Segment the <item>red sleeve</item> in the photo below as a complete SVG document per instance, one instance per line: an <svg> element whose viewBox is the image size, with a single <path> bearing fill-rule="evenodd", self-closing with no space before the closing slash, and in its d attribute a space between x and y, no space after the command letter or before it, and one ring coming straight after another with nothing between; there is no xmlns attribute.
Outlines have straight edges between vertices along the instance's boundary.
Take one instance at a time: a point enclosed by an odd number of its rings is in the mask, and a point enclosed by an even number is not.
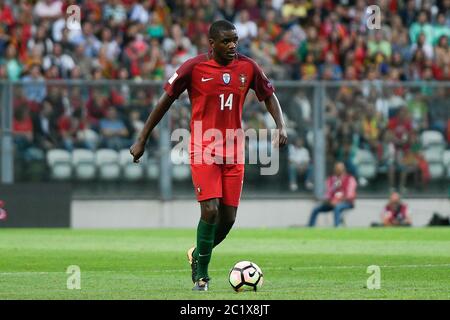
<svg viewBox="0 0 450 320"><path fill-rule="evenodd" d="M176 98L178 98L181 93L189 87L191 78L192 71L195 65L205 59L204 58L203 55L188 60L180 66L174 74L169 78L164 87L164 89L169 96Z"/></svg>
<svg viewBox="0 0 450 320"><path fill-rule="evenodd" d="M272 84L268 78L266 76L261 68L254 62L251 64L253 65L254 73L253 80L250 86L255 92L257 96L259 101L263 101L269 97L273 94L275 90Z"/></svg>

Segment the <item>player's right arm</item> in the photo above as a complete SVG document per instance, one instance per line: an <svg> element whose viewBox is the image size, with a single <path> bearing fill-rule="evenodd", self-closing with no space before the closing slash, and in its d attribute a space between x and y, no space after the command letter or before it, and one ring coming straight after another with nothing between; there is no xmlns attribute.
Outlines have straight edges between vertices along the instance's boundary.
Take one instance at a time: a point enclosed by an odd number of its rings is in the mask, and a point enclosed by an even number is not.
<svg viewBox="0 0 450 320"><path fill-rule="evenodd" d="M196 58L190 59L181 65L178 69L168 80L164 86L164 92L157 103L154 110L150 114L147 119L143 129L139 135L137 140L130 149L130 152L133 157L133 161L137 163L145 150L145 145L153 129L157 125L173 103L185 89L189 88L192 70L197 61L203 59L200 56Z"/></svg>
<svg viewBox="0 0 450 320"><path fill-rule="evenodd" d="M150 134L154 128L159 122L175 100L179 97L181 93L190 88L191 84L191 75L194 67L198 62L206 61L208 55L204 54L188 60L181 65L173 75L169 78L164 86L164 93L159 100L154 109L149 116L142 131L139 135L137 140L130 149L130 152L133 157L133 162L139 162L139 158L143 155L145 149L145 145Z"/></svg>
<svg viewBox="0 0 450 320"><path fill-rule="evenodd" d="M140 157L142 156L145 150L145 145L152 131L160 121L165 114L176 99L175 97L169 96L165 91L160 98L154 110L150 114L147 119L145 125L143 129L140 133L136 142L131 146L130 151L131 154L135 163L139 162Z"/></svg>

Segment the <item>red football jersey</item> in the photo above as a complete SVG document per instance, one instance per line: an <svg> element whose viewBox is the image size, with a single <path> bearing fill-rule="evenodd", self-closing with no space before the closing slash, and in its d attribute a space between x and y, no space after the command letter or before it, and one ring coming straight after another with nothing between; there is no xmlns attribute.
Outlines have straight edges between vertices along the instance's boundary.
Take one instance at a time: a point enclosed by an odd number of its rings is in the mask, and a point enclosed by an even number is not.
<svg viewBox="0 0 450 320"><path fill-rule="evenodd" d="M191 129L191 157L198 152L204 153L205 149L210 149L211 155L221 159L223 155L234 158L239 150L235 147L231 151L222 140L229 136L230 130L241 130L242 112L245 99L250 88L254 90L259 100L263 101L274 93L274 88L259 66L251 59L243 55L237 54L235 59L226 66L218 64L213 58L211 53L206 53L185 61L165 85L164 89L169 96L176 98L187 88L192 107L192 113L190 125ZM221 133L221 137L216 136L217 130ZM233 150L233 155L229 153Z"/></svg>

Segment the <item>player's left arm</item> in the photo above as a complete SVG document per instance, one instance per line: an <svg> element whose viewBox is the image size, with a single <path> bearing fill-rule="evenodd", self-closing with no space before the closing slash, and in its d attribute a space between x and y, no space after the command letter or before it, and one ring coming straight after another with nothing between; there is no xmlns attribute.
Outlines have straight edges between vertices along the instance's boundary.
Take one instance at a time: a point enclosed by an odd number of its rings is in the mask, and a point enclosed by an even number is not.
<svg viewBox="0 0 450 320"><path fill-rule="evenodd" d="M278 130L277 131L275 142L281 147L287 144L287 131L285 122L283 116L281 107L278 99L273 92L269 97L264 100L265 105L268 111L273 118L276 124Z"/></svg>

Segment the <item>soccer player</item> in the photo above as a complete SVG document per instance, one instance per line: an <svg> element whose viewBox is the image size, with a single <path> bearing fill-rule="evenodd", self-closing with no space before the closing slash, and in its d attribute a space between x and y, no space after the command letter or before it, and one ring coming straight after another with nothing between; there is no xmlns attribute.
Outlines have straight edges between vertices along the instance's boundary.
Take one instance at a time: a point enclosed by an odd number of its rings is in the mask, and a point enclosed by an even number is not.
<svg viewBox="0 0 450 320"><path fill-rule="evenodd" d="M194 291L208 291L208 268L213 248L223 241L234 224L241 194L244 172L244 164L236 160L236 148L230 151L222 145L223 141L214 141L216 145L211 153L214 162L204 161L202 156L210 147L210 141L203 141L204 133L209 129L217 129L225 136L228 129L240 130L241 126L243 104L249 89L253 89L260 101L264 101L266 107L275 121L278 130L275 139L275 145L284 146L287 142L287 132L280 105L271 83L257 64L249 58L237 52L238 36L235 26L226 20L213 22L209 30L210 51L188 60L182 64L164 86L165 91L149 116L142 131L130 151L136 163L143 154L146 142L151 132L174 102L184 90L187 90L192 105L190 154L192 178L197 199L200 204L201 216L198 224L196 246L188 250L188 258L191 265ZM197 133L198 124L202 126L198 135ZM201 161L197 161L199 153Z"/></svg>

